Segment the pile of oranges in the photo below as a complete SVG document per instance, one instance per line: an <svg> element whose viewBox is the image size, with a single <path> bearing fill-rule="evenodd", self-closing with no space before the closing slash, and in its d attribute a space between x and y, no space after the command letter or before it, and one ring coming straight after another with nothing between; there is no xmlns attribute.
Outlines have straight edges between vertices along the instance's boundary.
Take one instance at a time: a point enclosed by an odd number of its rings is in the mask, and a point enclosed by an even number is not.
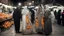
<svg viewBox="0 0 64 36"><path fill-rule="evenodd" d="M4 13L0 13L0 21L4 21L6 19L11 18L13 17L9 14ZM1 27L8 28L13 24L15 23L10 21L5 21L3 25L1 25L3 26Z"/></svg>
<svg viewBox="0 0 64 36"><path fill-rule="evenodd" d="M0 19L4 19L11 18L11 15L3 13L0 13Z"/></svg>
<svg viewBox="0 0 64 36"><path fill-rule="evenodd" d="M11 23L8 21L4 23L3 26L5 28L7 28L11 26Z"/></svg>
<svg viewBox="0 0 64 36"><path fill-rule="evenodd" d="M13 22L14 21L9 22L11 21L6 21L3 25L4 28L8 28L12 26Z"/></svg>

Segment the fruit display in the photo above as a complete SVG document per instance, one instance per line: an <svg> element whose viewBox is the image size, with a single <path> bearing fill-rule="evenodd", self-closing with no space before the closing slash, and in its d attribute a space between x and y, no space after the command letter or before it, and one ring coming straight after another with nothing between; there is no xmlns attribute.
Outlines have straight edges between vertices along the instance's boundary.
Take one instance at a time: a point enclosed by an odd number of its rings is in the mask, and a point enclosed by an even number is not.
<svg viewBox="0 0 64 36"><path fill-rule="evenodd" d="M11 23L8 21L4 23L3 26L5 28L6 28L10 27Z"/></svg>
<svg viewBox="0 0 64 36"><path fill-rule="evenodd" d="M12 15L3 13L0 13L0 24L3 24L1 25L0 26L6 28L12 27L10 26L13 24L15 23L12 21ZM10 19L11 19L11 20L10 21Z"/></svg>
<svg viewBox="0 0 64 36"><path fill-rule="evenodd" d="M8 21L4 22L3 26L4 28L8 28L12 26L14 24L13 21Z"/></svg>
<svg viewBox="0 0 64 36"><path fill-rule="evenodd" d="M1 21L8 18L12 18L12 16L8 14L2 13L0 13L0 21Z"/></svg>
<svg viewBox="0 0 64 36"><path fill-rule="evenodd" d="M11 24L14 24L14 21L11 21Z"/></svg>

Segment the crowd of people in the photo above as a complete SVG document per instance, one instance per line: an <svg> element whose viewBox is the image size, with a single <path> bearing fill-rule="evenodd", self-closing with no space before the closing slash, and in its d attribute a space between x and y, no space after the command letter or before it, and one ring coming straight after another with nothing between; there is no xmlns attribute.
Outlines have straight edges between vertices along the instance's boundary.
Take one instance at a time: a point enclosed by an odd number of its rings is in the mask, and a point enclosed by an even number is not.
<svg viewBox="0 0 64 36"><path fill-rule="evenodd" d="M57 20L57 24L64 26L64 9L62 13L61 9L59 9L57 13L56 9L54 12L55 18Z"/></svg>
<svg viewBox="0 0 64 36"><path fill-rule="evenodd" d="M26 29L26 23L27 25L26 20L26 15L29 15L29 18L31 23L29 24L33 25L35 21L35 17L37 17L40 12L43 12L44 19L45 21L44 30L47 34L47 31L49 34L49 31L52 32L52 24L54 24L54 21L57 20L57 24L61 25L61 22L64 27L64 10L62 13L60 9L59 9L57 13L56 9L54 12L53 9L49 10L51 9L47 10L44 10L44 6L43 9L41 6L43 5L37 5L39 6L39 9L37 9L38 7L36 9L35 6L32 6L32 8L29 4L28 6L26 2L22 4L24 5L22 6L18 6L14 11L13 16L15 27L16 34L17 33L21 32L18 30L20 30L20 22L23 22L22 23L22 29L23 31L22 32L25 33L27 31L25 31ZM37 12L38 10L38 14ZM48 22L49 24L47 24ZM23 32L24 30L25 32ZM44 13L44 11L45 11L45 12ZM49 17L50 16L52 17ZM21 20L22 21L20 21L20 20ZM49 22L50 22L51 23L49 23ZM48 27L48 25L49 25L49 26ZM48 29L49 28L51 29Z"/></svg>
<svg viewBox="0 0 64 36"><path fill-rule="evenodd" d="M54 25L55 21L56 20L57 20L57 24L60 25L64 26L64 10L61 9L55 10L52 9L51 12L51 17L52 15L51 19L53 20L51 20Z"/></svg>
<svg viewBox="0 0 64 36"><path fill-rule="evenodd" d="M19 33L20 27L20 19L22 23L22 27L24 28L21 29L26 30L26 15L29 15L29 19L31 19L31 23L33 24L35 19L35 13L34 15L35 12L31 9L33 8L29 8L26 2L25 2L23 6L22 7L18 6L14 11L13 16L15 27L16 34L17 33ZM30 16L31 16L31 17L30 18Z"/></svg>

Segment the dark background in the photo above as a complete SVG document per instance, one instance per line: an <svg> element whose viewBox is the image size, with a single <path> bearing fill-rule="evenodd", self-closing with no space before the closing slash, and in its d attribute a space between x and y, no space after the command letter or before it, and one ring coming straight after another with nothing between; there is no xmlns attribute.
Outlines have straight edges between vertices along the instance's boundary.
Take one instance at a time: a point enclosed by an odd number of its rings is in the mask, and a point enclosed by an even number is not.
<svg viewBox="0 0 64 36"><path fill-rule="evenodd" d="M52 3L54 2L53 1L55 2L54 3L58 3L62 5L64 5L64 0L49 0L44 0L45 4ZM22 3L28 0L11 0L11 2L15 5L19 4L17 3L20 2ZM39 1L41 0L37 0L35 1Z"/></svg>

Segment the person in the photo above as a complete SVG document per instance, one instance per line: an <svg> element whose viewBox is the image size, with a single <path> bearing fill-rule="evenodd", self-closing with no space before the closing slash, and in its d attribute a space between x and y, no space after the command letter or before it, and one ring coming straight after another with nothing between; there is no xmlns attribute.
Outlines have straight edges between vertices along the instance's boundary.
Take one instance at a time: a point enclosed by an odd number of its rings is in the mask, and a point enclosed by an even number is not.
<svg viewBox="0 0 64 36"><path fill-rule="evenodd" d="M30 4L28 4L28 8L31 14L31 23L33 24L35 19L35 15L34 6L33 6Z"/></svg>
<svg viewBox="0 0 64 36"><path fill-rule="evenodd" d="M20 28L20 24L21 12L21 11L19 7L18 8L14 10L13 16L15 27L15 29L16 33L19 33Z"/></svg>
<svg viewBox="0 0 64 36"><path fill-rule="evenodd" d="M59 10L57 16L57 24L61 25L61 20L60 15L61 17L61 10Z"/></svg>
<svg viewBox="0 0 64 36"><path fill-rule="evenodd" d="M62 16L62 26L64 26L64 11L63 9Z"/></svg>
<svg viewBox="0 0 64 36"><path fill-rule="evenodd" d="M31 13L31 21L33 25L35 18L35 13L33 9L29 8L29 9Z"/></svg>
<svg viewBox="0 0 64 36"><path fill-rule="evenodd" d="M57 13L55 9L54 14L56 20L57 18Z"/></svg>
<svg viewBox="0 0 64 36"><path fill-rule="evenodd" d="M44 16L45 23L44 26L44 34L46 35L50 35L52 32L52 27L51 18L51 14L49 9L47 9L46 11L45 9Z"/></svg>
<svg viewBox="0 0 64 36"><path fill-rule="evenodd" d="M54 23L55 18L54 14L53 9L51 9L51 19L53 25Z"/></svg>
<svg viewBox="0 0 64 36"><path fill-rule="evenodd" d="M30 28L30 30L27 29L28 25L29 24L30 27L32 27L31 21L30 21L31 17L30 17L30 12L29 12L29 9L27 7L29 6L27 6L27 2L24 2L24 6L22 7L23 9L22 9L22 34L31 34L32 33L32 28ZM29 23L27 23L27 19L29 20ZM27 17L28 17L28 18Z"/></svg>

